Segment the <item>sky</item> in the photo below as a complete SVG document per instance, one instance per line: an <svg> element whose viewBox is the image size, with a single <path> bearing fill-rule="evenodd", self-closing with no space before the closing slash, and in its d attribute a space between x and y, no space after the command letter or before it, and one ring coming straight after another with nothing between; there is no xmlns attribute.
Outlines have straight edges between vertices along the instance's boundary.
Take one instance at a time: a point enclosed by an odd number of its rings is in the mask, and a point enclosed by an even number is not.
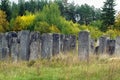
<svg viewBox="0 0 120 80"><path fill-rule="evenodd" d="M99 8L103 7L104 3L102 3L106 1L107 0L68 0L68 2L73 2L74 1L74 3L79 5L87 3L87 4L92 6L92 5L96 7L94 8ZM117 12L120 11L120 0L115 0L116 5L115 8L115 9ZM19 0L9 0L12 1L17 2ZM27 1L28 0L26 0L26 1Z"/></svg>

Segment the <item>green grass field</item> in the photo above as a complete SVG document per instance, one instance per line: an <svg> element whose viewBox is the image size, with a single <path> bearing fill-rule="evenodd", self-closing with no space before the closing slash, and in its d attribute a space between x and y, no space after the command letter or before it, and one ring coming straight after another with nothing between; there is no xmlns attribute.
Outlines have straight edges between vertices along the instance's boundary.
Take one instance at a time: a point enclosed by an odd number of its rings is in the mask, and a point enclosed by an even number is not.
<svg viewBox="0 0 120 80"><path fill-rule="evenodd" d="M109 57L102 58L94 56L90 56L90 58L89 62L81 62L78 58L77 53L76 55L70 54L68 55L60 55L49 60L41 60L25 62L17 62L17 63L9 61L1 61L0 64L0 80L120 80L120 59L116 59L108 58Z"/></svg>

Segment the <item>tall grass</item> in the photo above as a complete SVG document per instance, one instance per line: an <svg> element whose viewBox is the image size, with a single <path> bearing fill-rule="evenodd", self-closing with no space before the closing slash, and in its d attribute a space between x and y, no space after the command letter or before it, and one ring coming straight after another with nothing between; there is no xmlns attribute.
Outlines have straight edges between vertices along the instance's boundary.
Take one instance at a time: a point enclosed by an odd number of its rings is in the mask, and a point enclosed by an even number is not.
<svg viewBox="0 0 120 80"><path fill-rule="evenodd" d="M98 55L100 56L90 55L90 59L89 62L81 62L77 54L73 54L69 53L67 54L61 54L54 57L48 60L46 59L42 59L34 61L24 62L17 62L15 63L11 61L1 61L0 64L0 80L120 80L120 59L118 58L113 58L108 56Z"/></svg>

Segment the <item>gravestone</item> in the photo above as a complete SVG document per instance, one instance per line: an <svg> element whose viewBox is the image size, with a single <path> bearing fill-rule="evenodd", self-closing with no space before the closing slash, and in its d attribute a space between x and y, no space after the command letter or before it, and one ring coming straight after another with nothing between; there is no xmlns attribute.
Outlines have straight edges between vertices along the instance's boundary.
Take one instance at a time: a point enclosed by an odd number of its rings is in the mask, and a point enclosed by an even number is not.
<svg viewBox="0 0 120 80"><path fill-rule="evenodd" d="M19 38L16 37L12 38L11 43L11 57L14 62L17 62L19 57L19 50L20 52L19 48L20 44L19 45L18 39Z"/></svg>
<svg viewBox="0 0 120 80"><path fill-rule="evenodd" d="M108 39L107 42L106 52L111 55L113 55L115 51L115 42L117 41Z"/></svg>
<svg viewBox="0 0 120 80"><path fill-rule="evenodd" d="M78 39L78 53L80 60L87 61L88 61L89 57L89 55L90 49L89 51L90 43L90 39L89 32L85 31L81 31L79 34Z"/></svg>
<svg viewBox="0 0 120 80"><path fill-rule="evenodd" d="M6 34L3 34L2 37L2 60L8 59L9 57L9 53L8 42L6 38Z"/></svg>
<svg viewBox="0 0 120 80"><path fill-rule="evenodd" d="M41 40L41 56L42 58L46 58L50 59L52 56L52 52L53 48L52 50L53 46L53 38L52 34L46 33L42 35Z"/></svg>
<svg viewBox="0 0 120 80"><path fill-rule="evenodd" d="M74 35L70 35L70 50L72 53L76 53L76 36Z"/></svg>
<svg viewBox="0 0 120 80"><path fill-rule="evenodd" d="M54 32L53 37L53 56L59 54L60 52L60 34L55 34Z"/></svg>
<svg viewBox="0 0 120 80"><path fill-rule="evenodd" d="M12 39L16 37L17 39L17 33L15 32L10 32L6 33L6 38L8 42L8 46L10 54L11 57L11 51Z"/></svg>
<svg viewBox="0 0 120 80"><path fill-rule="evenodd" d="M106 49L107 39L106 37L100 37L99 40L99 49L98 53L102 54L105 53L106 53Z"/></svg>
<svg viewBox="0 0 120 80"><path fill-rule="evenodd" d="M0 61L2 58L2 41L3 33L0 33Z"/></svg>
<svg viewBox="0 0 120 80"><path fill-rule="evenodd" d="M28 60L35 60L39 58L40 56L40 47L41 49L40 43L41 45L40 40L40 33L38 32L31 32L30 35L30 59Z"/></svg>
<svg viewBox="0 0 120 80"><path fill-rule="evenodd" d="M69 51L70 51L70 35L65 35L63 42L63 52L65 53Z"/></svg>
<svg viewBox="0 0 120 80"><path fill-rule="evenodd" d="M65 36L66 35L60 34L60 50L63 54L63 52L64 40Z"/></svg>
<svg viewBox="0 0 120 80"><path fill-rule="evenodd" d="M18 32L18 38L20 41L20 48L19 59L22 60L29 60L30 52L30 44L29 46L30 42L30 31L26 30L25 30Z"/></svg>
<svg viewBox="0 0 120 80"><path fill-rule="evenodd" d="M115 47L116 45L115 49L115 53L116 55L120 55L120 36L116 37L116 42Z"/></svg>

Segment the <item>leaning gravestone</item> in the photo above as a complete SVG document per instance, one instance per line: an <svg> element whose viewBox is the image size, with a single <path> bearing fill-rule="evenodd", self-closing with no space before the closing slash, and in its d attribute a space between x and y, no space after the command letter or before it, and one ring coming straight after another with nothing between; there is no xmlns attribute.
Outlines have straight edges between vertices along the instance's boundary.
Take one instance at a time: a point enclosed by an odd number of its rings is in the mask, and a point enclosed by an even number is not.
<svg viewBox="0 0 120 80"><path fill-rule="evenodd" d="M115 49L115 53L116 55L120 55L120 36L116 38L116 42L115 47L116 45Z"/></svg>
<svg viewBox="0 0 120 80"><path fill-rule="evenodd" d="M47 34L43 34L41 38L41 57L44 58L48 58L48 59L52 57L52 52L53 48L52 50L53 44L52 46L53 42L53 38L52 34L45 33Z"/></svg>
<svg viewBox="0 0 120 80"><path fill-rule="evenodd" d="M98 53L101 53L99 54L103 53L102 54L105 53L106 53L106 49L107 39L106 37L100 37L99 40L99 48Z"/></svg>
<svg viewBox="0 0 120 80"><path fill-rule="evenodd" d="M20 41L20 48L19 59L22 60L29 60L29 56L30 48L29 46L30 42L30 31L24 30L22 32L21 30L18 34L18 38Z"/></svg>
<svg viewBox="0 0 120 80"><path fill-rule="evenodd" d="M87 60L88 62L89 56L89 51L90 39L89 32L85 31L81 31L79 34L78 39L78 53L80 60L86 61Z"/></svg>
<svg viewBox="0 0 120 80"><path fill-rule="evenodd" d="M40 33L38 32L31 32L30 35L30 59L28 60L35 60L39 58L40 56L40 47L41 49L40 44L41 44L40 41Z"/></svg>
<svg viewBox="0 0 120 80"><path fill-rule="evenodd" d="M54 32L53 37L53 56L59 54L60 52L60 34L55 34Z"/></svg>

